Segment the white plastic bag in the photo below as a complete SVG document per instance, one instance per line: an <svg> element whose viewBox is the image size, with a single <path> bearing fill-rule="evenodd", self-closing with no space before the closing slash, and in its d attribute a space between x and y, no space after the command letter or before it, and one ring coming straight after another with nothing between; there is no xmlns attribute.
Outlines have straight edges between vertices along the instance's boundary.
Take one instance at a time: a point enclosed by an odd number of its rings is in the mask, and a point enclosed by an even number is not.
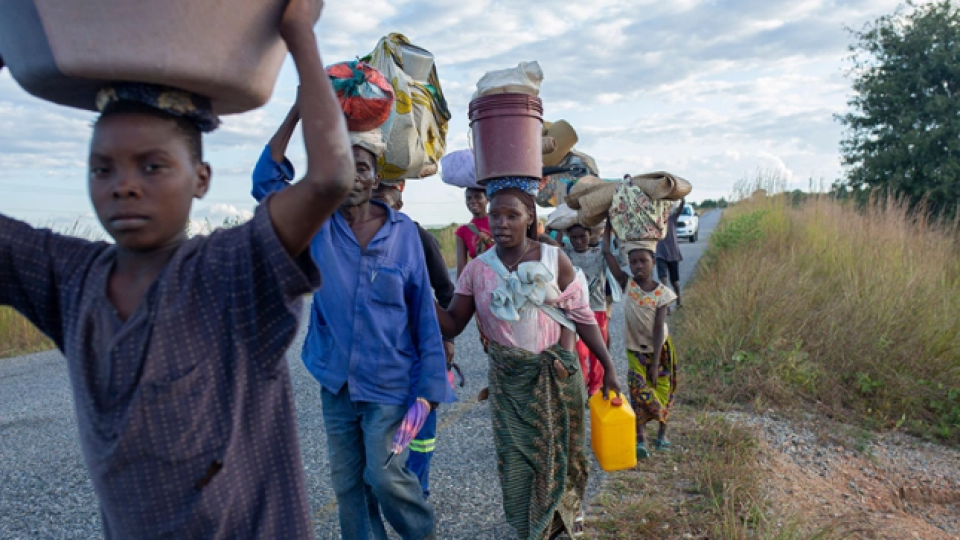
<svg viewBox="0 0 960 540"><path fill-rule="evenodd" d="M477 84L477 90L472 99L484 96L507 93L520 93L535 96L539 95L540 85L543 79L543 73L538 62L522 62L515 68L491 71L484 75Z"/></svg>
<svg viewBox="0 0 960 540"><path fill-rule="evenodd" d="M555 230L566 230L571 227L578 224L578 212L570 208L565 204L560 204L555 211L550 214L547 219L545 227Z"/></svg>

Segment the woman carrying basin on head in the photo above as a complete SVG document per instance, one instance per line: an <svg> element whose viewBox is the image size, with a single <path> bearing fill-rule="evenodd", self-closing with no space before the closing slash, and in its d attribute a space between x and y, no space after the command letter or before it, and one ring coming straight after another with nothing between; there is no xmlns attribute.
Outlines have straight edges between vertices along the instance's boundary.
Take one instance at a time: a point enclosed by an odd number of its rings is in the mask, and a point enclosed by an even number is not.
<svg viewBox="0 0 960 540"><path fill-rule="evenodd" d="M585 452L585 389L577 354L561 345L562 329L575 330L605 366L603 389L620 392L617 378L582 284L568 258L558 248L537 242L535 199L539 179L502 178L489 181L485 191L490 199L490 223L494 246L465 266L449 310L437 309L443 335L450 337L460 334L475 314L489 342L489 390L498 466L506 518L522 540L553 538L565 532L572 535L582 530L582 503L588 470Z"/></svg>

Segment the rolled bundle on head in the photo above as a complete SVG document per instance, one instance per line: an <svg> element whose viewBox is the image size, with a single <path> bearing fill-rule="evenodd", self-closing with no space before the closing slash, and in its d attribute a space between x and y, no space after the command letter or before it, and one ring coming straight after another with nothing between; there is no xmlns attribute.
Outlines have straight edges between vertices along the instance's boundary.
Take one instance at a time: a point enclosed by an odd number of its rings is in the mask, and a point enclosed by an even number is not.
<svg viewBox="0 0 960 540"><path fill-rule="evenodd" d="M567 205L571 208L576 209L580 209L580 198L586 195L599 187L603 181L595 176L586 176L579 179L575 185L570 190L565 199Z"/></svg>
<svg viewBox="0 0 960 540"><path fill-rule="evenodd" d="M592 176L587 176L578 180L566 198L568 206L580 210L580 223L587 227L594 227L603 222L606 218L619 184L614 182L608 182Z"/></svg>
<svg viewBox="0 0 960 540"><path fill-rule="evenodd" d="M347 126L350 131L364 132L378 128L384 124L391 114L394 102L394 90L382 73L366 62L351 61L330 65L326 71L336 92L338 99L346 117Z"/></svg>
<svg viewBox="0 0 960 540"><path fill-rule="evenodd" d="M687 196L692 190L692 185L686 180L680 177L664 171L657 171L659 172L648 173L631 177L631 181L633 185L643 190L646 195L654 200L679 200Z"/></svg>

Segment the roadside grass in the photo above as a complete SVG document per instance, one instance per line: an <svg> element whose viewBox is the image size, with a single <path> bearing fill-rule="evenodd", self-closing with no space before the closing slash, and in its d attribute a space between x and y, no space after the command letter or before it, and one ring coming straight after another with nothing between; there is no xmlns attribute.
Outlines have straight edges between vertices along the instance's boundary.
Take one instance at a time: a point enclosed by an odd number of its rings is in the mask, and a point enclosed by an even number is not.
<svg viewBox="0 0 960 540"><path fill-rule="evenodd" d="M7 306L0 306L0 358L13 357L48 350L54 348L54 344L31 323L25 318L13 309ZM66 225L57 225L52 223L46 226L61 234L83 238L94 241L102 240L106 237L102 229L78 220Z"/></svg>
<svg viewBox="0 0 960 540"><path fill-rule="evenodd" d="M798 518L773 515L763 494L761 469L757 465L760 455L760 443L752 431L733 424L716 415L697 413L687 407L680 407L671 426L672 436L676 446L668 452L653 452L650 459L640 462L635 469L611 473L603 490L593 502L588 517L586 538L595 540L636 539L821 540L848 538L854 533L853 524L841 522L822 524L812 531Z"/></svg>
<svg viewBox="0 0 960 540"><path fill-rule="evenodd" d="M12 357L52 349L55 345L28 321L13 309L6 306L0 306L0 358ZM82 238L93 241L101 241L107 238L105 231L100 228L79 220L66 225L49 224L48 227L61 234ZM214 224L209 219L199 220L190 220L187 226L189 234L209 234L219 227L228 228L242 224L246 220L236 217L224 219L221 224Z"/></svg>
<svg viewBox="0 0 960 540"><path fill-rule="evenodd" d="M427 229L439 242L442 254L446 263L449 268L456 268L456 239L455 232L459 225L452 224L442 228L437 228Z"/></svg>
<svg viewBox="0 0 960 540"><path fill-rule="evenodd" d="M12 308L5 306L0 306L0 358L16 356L37 352L53 348L53 343L41 333L28 321Z"/></svg>
<svg viewBox="0 0 960 540"><path fill-rule="evenodd" d="M675 339L684 365L684 386L678 397L699 407L715 408L730 404L802 408L856 423L869 430L902 429L910 433L955 444L960 443L960 229L956 224L937 223L894 198L878 200L860 210L824 195L809 197L798 203L781 194L745 198L727 210L701 262L696 282L685 292L685 305L673 322Z"/></svg>

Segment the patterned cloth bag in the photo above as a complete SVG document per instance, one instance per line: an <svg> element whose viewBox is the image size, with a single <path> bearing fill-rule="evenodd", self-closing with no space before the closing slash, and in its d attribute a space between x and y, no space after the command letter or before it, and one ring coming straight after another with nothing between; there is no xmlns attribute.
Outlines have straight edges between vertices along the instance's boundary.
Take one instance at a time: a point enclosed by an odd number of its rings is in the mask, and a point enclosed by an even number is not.
<svg viewBox="0 0 960 540"><path fill-rule="evenodd" d="M441 88L435 65L431 69L428 83L423 83L415 80L403 69L403 48L412 44L403 34L393 33L381 39L373 52L365 59L374 67L384 74L393 87L395 95L394 110L382 128L387 149L379 164L382 178L387 181L410 178L421 178L437 173L439 162L445 151L447 127L451 116Z"/></svg>
<svg viewBox="0 0 960 540"><path fill-rule="evenodd" d="M611 223L618 238L625 241L646 240L662 240L666 234L670 214L672 206L672 201L662 200L652 200L639 188L635 186L629 181L623 181L617 189L609 212Z"/></svg>

